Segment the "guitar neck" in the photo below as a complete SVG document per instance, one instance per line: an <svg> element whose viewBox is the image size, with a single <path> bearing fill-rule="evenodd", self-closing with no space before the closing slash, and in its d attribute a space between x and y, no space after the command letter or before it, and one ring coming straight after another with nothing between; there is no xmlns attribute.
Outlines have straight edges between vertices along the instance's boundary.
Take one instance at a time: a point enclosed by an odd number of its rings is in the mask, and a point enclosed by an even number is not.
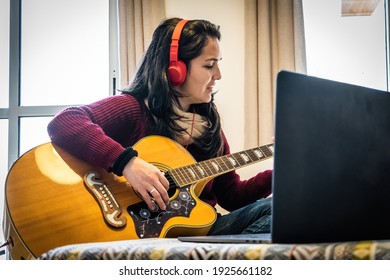
<svg viewBox="0 0 390 280"><path fill-rule="evenodd" d="M209 178L213 178L225 173L271 158L273 155L273 144L269 144L260 147L254 148L208 160L203 161L193 164L169 170L168 172L170 176L175 182L177 186L182 187L204 180Z"/></svg>

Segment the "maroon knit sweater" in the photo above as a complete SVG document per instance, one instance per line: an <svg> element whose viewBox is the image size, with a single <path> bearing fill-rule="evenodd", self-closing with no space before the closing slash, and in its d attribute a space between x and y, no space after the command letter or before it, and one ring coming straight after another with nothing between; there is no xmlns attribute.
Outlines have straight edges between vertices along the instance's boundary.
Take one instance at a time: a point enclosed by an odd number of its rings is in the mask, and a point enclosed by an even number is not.
<svg viewBox="0 0 390 280"><path fill-rule="evenodd" d="M70 107L59 113L48 125L48 132L53 142L75 156L92 164L108 170L118 156L128 147L133 145L143 137L157 134L154 128L154 120L144 103L127 94L115 95L85 106L75 107ZM213 206L217 203L227 210L232 211L271 194L271 187L272 171L268 170L260 173L248 180L241 180L238 174L234 171L219 176L208 183L200 196L203 201ZM193 145L189 145L188 150L197 161L204 160L209 158L206 153ZM227 140L223 136L224 153L229 155L230 149Z"/></svg>

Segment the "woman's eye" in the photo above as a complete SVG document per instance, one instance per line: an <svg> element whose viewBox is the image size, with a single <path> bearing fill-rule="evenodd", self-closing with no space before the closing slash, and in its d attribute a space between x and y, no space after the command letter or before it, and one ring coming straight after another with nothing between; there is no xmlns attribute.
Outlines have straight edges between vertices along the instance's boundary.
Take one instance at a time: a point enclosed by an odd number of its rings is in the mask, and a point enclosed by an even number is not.
<svg viewBox="0 0 390 280"><path fill-rule="evenodd" d="M209 69L213 68L213 65L205 65L205 67Z"/></svg>

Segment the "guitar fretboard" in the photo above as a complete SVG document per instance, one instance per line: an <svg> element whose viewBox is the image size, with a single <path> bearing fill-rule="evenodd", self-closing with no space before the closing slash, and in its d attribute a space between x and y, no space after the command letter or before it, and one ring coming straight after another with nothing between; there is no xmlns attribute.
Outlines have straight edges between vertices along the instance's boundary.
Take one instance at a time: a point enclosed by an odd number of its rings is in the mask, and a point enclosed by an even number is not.
<svg viewBox="0 0 390 280"><path fill-rule="evenodd" d="M214 177L248 165L256 163L269 158L273 156L273 144L269 144L267 145L231 154L199 162L178 168L172 169L168 171L171 177L179 187L183 187L205 179Z"/></svg>

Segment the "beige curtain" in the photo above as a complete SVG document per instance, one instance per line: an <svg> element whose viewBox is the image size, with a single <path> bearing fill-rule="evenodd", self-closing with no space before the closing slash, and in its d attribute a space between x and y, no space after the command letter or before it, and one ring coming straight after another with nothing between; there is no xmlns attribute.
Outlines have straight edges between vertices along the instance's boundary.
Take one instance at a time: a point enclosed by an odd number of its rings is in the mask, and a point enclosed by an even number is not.
<svg viewBox="0 0 390 280"><path fill-rule="evenodd" d="M302 0L245 0L245 78L245 114L244 143L247 148L270 143L274 132L274 119L275 89L276 75L281 70L285 70L306 73L306 67L304 33L303 23Z"/></svg>
<svg viewBox="0 0 390 280"><path fill-rule="evenodd" d="M136 67L142 56L146 50L151 40L153 32L158 25L165 17L165 1L161 0L119 0L118 3L119 25L119 42L120 48L119 52L120 58L120 87L121 89L127 86L132 79L135 73Z"/></svg>

